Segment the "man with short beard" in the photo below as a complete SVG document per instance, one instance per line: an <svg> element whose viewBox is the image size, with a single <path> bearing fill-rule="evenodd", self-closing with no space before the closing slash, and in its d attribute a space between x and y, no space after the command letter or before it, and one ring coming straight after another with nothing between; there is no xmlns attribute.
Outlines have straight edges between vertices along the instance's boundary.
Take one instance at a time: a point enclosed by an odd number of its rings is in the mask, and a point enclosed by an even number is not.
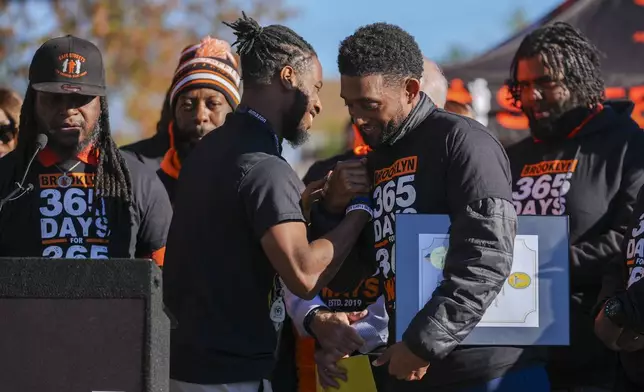
<svg viewBox="0 0 644 392"><path fill-rule="evenodd" d="M175 195L175 213L169 233L167 261L164 270L164 301L179 323L171 336L171 392L214 391L270 391L279 331L285 316L282 283L300 297L311 298L332 279L353 246L359 233L371 218L371 209L365 199L369 189L364 162L352 162L339 167L328 180L328 192L335 195L333 208L343 208L344 220L323 238L308 243L306 221L300 203L304 187L295 172L281 156L281 143L285 139L297 146L304 141L315 116L322 110L318 92L322 87L322 69L315 51L304 39L285 26L273 25L262 27L254 20L245 16L230 25L234 31L241 61L245 92L239 106L216 132L209 133L194 148L182 168Z"/></svg>
<svg viewBox="0 0 644 392"><path fill-rule="evenodd" d="M166 238L171 216L171 206L159 178L135 159L121 154L111 136L102 56L98 48L88 41L70 35L48 40L35 53L29 71L29 84L21 111L17 148L0 161L0 198L4 198L17 187L16 183L26 176L23 188L0 212L0 257L83 258L150 258L163 265ZM48 139L47 146L40 151L36 144ZM35 153L35 159L28 170L29 164Z"/></svg>
<svg viewBox="0 0 644 392"><path fill-rule="evenodd" d="M219 127L224 123L226 116L236 108L241 98L239 92L240 78L237 60L231 51L230 44L221 40L207 37L198 44L189 46L181 53L181 61L175 73L170 90L170 102L173 118L168 127L171 147L166 153L158 171L159 176L168 192L171 202L174 200L174 189L182 164L196 144L203 136Z"/></svg>
<svg viewBox="0 0 644 392"><path fill-rule="evenodd" d="M511 202L510 171L509 162L499 141L479 122L438 109L419 89L424 59L413 37L399 27L384 23L375 23L360 28L341 43L338 58L341 81L341 95L364 139L373 150L367 157L369 173L374 182L372 192L374 218L370 225L374 236L370 245L372 260L380 267L390 320L395 320L396 264L418 261L395 260L396 230L395 213L449 215L451 222L449 247L444 266L445 279L439 284L430 300L416 315L402 335L402 341L396 342L395 322L389 322L389 346L375 362L376 367L389 375L389 379L377 387L384 391L501 391L543 391L549 388L544 368L531 366L515 367L524 350L513 347L460 346L481 319L510 273L516 226L516 214ZM335 379L344 373L337 367L338 353L328 352L318 358L318 369Z"/></svg>
<svg viewBox="0 0 644 392"><path fill-rule="evenodd" d="M632 213L637 194L644 181L644 134L630 116L634 105L629 101L604 101L605 86L601 75L600 54L594 45L576 29L566 23L556 23L536 30L525 37L513 59L509 86L515 100L529 120L531 136L508 149L513 179L513 199L518 215L568 215L570 219L570 253L571 285L570 346L549 349L548 370L554 390L576 391L580 388L601 388L592 390L611 390L617 361L615 354L606 349L593 333L593 307L600 291L603 269L610 260L619 255L621 243Z"/></svg>

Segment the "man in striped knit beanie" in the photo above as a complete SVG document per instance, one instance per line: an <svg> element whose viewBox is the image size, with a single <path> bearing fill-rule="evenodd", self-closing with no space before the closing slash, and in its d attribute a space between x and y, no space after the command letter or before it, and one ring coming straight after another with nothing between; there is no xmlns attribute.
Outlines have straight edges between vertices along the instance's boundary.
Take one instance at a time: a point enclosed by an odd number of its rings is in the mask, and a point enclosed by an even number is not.
<svg viewBox="0 0 644 392"><path fill-rule="evenodd" d="M198 44L187 47L183 51L169 91L168 96L172 119L168 127L170 138L170 147L163 159L158 173L168 192L171 202L174 198L174 186L179 174L181 163L200 139L223 124L227 114L233 112L240 100L240 84L239 63L227 42L214 38L206 37Z"/></svg>

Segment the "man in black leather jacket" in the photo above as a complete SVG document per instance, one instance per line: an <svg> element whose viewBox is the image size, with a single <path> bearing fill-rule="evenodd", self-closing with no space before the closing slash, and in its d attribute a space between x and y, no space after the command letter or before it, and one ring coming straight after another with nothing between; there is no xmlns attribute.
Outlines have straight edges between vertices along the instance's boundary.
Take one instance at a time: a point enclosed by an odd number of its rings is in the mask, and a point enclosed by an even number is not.
<svg viewBox="0 0 644 392"><path fill-rule="evenodd" d="M373 221L374 237L369 247L376 265L380 265L390 320L395 320L395 219L395 213L449 214L451 221L450 250L445 261L444 280L424 308L417 314L403 335L403 341L395 343L394 322L390 323L390 346L375 363L390 373L387 385L379 385L379 390L472 390L505 375L504 390L548 390L547 378L543 369L529 369L520 377L523 384L513 385L507 376L527 370L513 368L523 349L510 347L459 347L460 342L471 332L495 297L510 273L516 226L516 213L511 202L510 171L508 160L499 142L478 122L440 110L419 88L424 59L413 37L398 27L383 23L375 23L361 28L342 42L338 59L341 81L341 96L366 142L373 150L368 156L368 166L372 177ZM340 211L324 211L318 203L312 211L312 225L323 215L328 220L341 215ZM318 369L332 368L337 358L329 355L318 355ZM411 384L401 380L420 380Z"/></svg>

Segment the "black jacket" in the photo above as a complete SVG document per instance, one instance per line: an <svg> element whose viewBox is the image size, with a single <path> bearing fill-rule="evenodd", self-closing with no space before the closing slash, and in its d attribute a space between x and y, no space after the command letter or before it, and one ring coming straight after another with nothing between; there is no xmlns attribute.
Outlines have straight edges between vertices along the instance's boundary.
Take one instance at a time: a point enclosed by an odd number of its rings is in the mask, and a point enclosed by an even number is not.
<svg viewBox="0 0 644 392"><path fill-rule="evenodd" d="M595 337L593 329L594 321L592 310L601 288L602 271L606 264L619 253L623 236L632 213L637 193L644 181L644 134L630 116L634 105L626 101L607 101L603 110L591 118L574 137L555 143L540 143L527 139L508 149L513 175L513 199L519 215L555 215L566 214L570 216L571 308L570 326L571 346L550 349L548 364L551 381L557 387L588 385L600 386L612 382L617 357Z"/></svg>
<svg viewBox="0 0 644 392"><path fill-rule="evenodd" d="M507 158L499 142L480 123L439 109L430 102L421 102L410 115L392 142L380 147L368 155L368 165L374 181L373 200L374 204L373 239L369 248L375 263L381 267L382 279L391 319L395 321L395 264L392 259L395 243L395 213L449 214L452 221L450 245L444 272L446 277L424 309L419 312L403 335L403 339L415 354L431 362L428 373L421 382L401 382L391 379L387 389L392 391L425 390L443 390L477 384L497 377L518 364L523 349L511 347L466 347L458 345L471 332L495 297L510 272L514 240L516 232L516 213L511 203L510 170ZM336 277L353 266L348 259ZM390 325L391 344L396 337L393 321ZM316 216L312 214L312 226L316 226Z"/></svg>
<svg viewBox="0 0 644 392"><path fill-rule="evenodd" d="M147 166L154 171L158 169L164 156L170 147L170 139L167 131L162 133L158 133L151 137L128 145L122 146L121 150L129 152L135 155L137 159L138 159Z"/></svg>

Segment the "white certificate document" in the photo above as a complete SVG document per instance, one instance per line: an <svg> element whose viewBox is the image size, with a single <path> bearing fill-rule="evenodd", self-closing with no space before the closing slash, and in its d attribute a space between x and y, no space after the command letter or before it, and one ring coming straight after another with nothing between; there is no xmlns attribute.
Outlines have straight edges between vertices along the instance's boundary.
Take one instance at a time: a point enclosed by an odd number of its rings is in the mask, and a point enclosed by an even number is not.
<svg viewBox="0 0 644 392"><path fill-rule="evenodd" d="M538 253L538 235L517 235L515 239L513 262L510 276L506 280L501 290L490 306L477 326L482 327L539 327ZM419 279L420 287L419 310L430 300L437 286L443 279L443 271L445 260L449 247L449 236L445 234L419 234Z"/></svg>

